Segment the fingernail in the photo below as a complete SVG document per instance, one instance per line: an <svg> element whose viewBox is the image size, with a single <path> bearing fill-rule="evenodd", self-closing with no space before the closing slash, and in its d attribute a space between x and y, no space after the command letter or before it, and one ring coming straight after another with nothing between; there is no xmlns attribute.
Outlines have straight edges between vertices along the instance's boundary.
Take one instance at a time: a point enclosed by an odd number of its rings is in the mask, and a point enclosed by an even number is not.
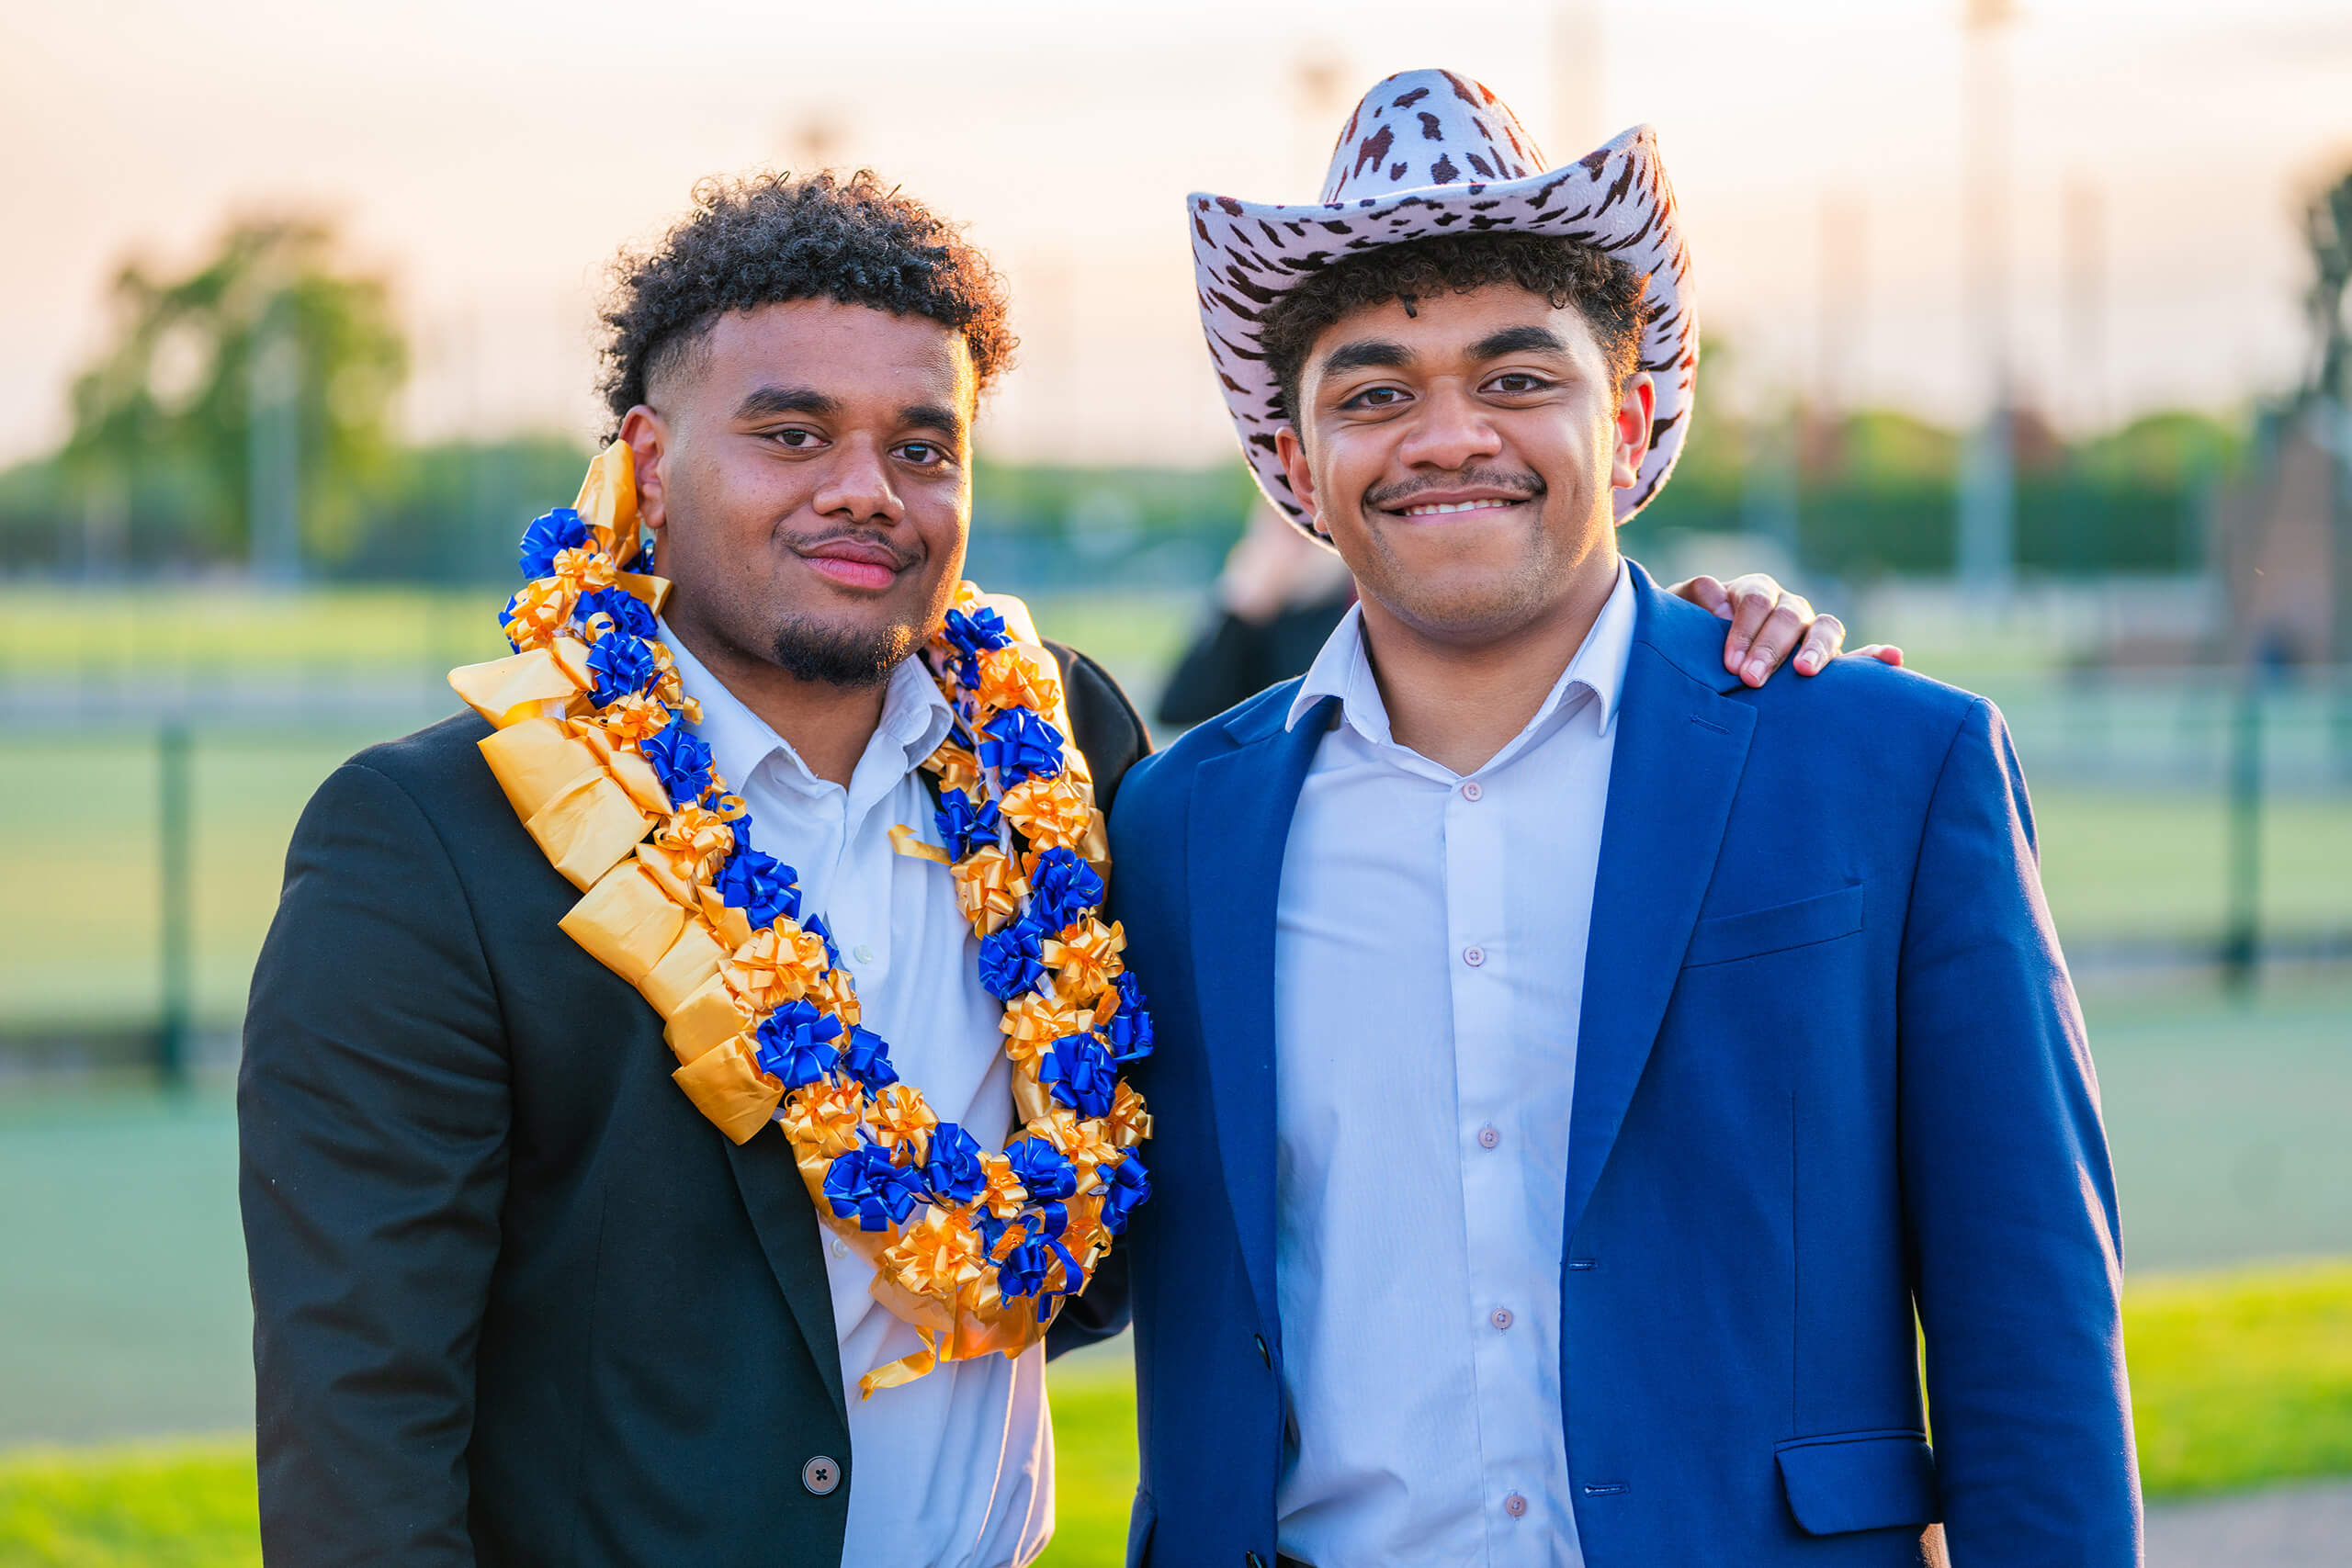
<svg viewBox="0 0 2352 1568"><path fill-rule="evenodd" d="M1744 676L1748 679L1760 681L1766 673L1766 663L1760 659L1748 660L1744 671Z"/></svg>

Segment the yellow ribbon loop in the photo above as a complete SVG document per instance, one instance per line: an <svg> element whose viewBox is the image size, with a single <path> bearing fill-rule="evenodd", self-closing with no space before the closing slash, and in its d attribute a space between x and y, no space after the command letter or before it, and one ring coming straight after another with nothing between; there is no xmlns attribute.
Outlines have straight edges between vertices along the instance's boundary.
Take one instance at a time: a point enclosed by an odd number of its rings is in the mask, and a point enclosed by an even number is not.
<svg viewBox="0 0 2352 1568"><path fill-rule="evenodd" d="M1004 1048L1008 1056L1017 1064L1033 1061L1057 1040L1085 1032L1091 1024L1091 1011L1071 1008L1040 993L1028 993L1007 1004L1001 1029L1009 1038Z"/></svg>
<svg viewBox="0 0 2352 1568"><path fill-rule="evenodd" d="M895 852L902 856L928 861L943 865L952 865L951 858L944 848L922 841L915 829L899 823L888 829L888 836Z"/></svg>
<svg viewBox="0 0 2352 1568"><path fill-rule="evenodd" d="M868 1120L880 1143L890 1150L898 1163L918 1165L927 1159L931 1134L939 1120L918 1089L903 1083L888 1086L874 1100Z"/></svg>
<svg viewBox="0 0 2352 1568"><path fill-rule="evenodd" d="M831 1157L846 1153L860 1144L859 1127L868 1110L863 1088L855 1083L815 1083L795 1090L785 1100L783 1126L794 1143L817 1148Z"/></svg>
<svg viewBox="0 0 2352 1568"><path fill-rule="evenodd" d="M937 775L939 788L944 792L961 790L968 794L981 782L982 774L977 757L973 752L950 741L944 741L922 766Z"/></svg>
<svg viewBox="0 0 2352 1568"><path fill-rule="evenodd" d="M799 929L772 926L755 931L719 965L719 973L741 1000L756 1011L764 1012L808 995L829 968L822 939Z"/></svg>
<svg viewBox="0 0 2352 1568"><path fill-rule="evenodd" d="M1115 1145L1123 1149L1133 1147L1150 1137L1152 1120L1143 1098L1122 1079L1115 1087L1113 1105L1107 1120L1109 1137Z"/></svg>
<svg viewBox="0 0 2352 1568"><path fill-rule="evenodd" d="M1051 716L1062 703L1062 686L1050 659L1016 644L981 653L978 660L980 680L975 693L979 706L991 713L1022 706L1041 715Z"/></svg>

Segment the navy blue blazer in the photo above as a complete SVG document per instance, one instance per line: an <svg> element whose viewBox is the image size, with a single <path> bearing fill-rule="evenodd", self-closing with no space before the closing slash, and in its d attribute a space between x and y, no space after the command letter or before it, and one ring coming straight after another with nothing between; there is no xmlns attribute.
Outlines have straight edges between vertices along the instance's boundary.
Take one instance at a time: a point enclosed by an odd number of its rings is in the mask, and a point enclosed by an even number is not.
<svg viewBox="0 0 2352 1568"><path fill-rule="evenodd" d="M1561 1269L1563 1419L1579 1531L1592 1568L1919 1562L1923 1526L1940 1519L1958 1564L2136 1564L2141 1516L2120 1322L2118 1207L2084 1028L2041 889L2025 783L1998 711L1972 694L1861 659L1748 691L1722 668L1723 622L1664 593L1636 569L1637 608L1598 869L1575 1078ZM1275 1293L1274 935L1277 886L1294 806L1332 705L1285 729L1295 681L1235 708L1128 773L1113 819L1115 908L1158 1017L1158 1052L1136 1074L1154 1112L1153 1194L1130 1231L1143 1475L1131 1529L1130 1564L1271 1566L1288 1416ZM1413 1369L1367 1365L1365 1378L1409 1377Z"/></svg>

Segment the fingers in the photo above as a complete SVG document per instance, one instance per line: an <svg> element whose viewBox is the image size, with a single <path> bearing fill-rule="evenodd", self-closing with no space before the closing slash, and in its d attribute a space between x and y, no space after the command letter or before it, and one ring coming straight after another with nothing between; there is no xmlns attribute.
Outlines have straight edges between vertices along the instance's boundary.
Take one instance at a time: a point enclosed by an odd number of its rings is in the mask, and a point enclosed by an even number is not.
<svg viewBox="0 0 2352 1568"><path fill-rule="evenodd" d="M1905 661L1903 650L1897 646L1873 643L1852 650L1858 657L1868 657L1893 667L1902 667Z"/></svg>
<svg viewBox="0 0 2352 1568"><path fill-rule="evenodd" d="M1731 628L1724 649L1725 667L1736 673L1743 673L1752 644L1782 596L1777 582L1765 574L1744 574L1723 585L1731 605Z"/></svg>
<svg viewBox="0 0 2352 1568"><path fill-rule="evenodd" d="M1713 577L1702 574L1670 587L1668 591L1676 596L1707 610L1721 619L1731 619L1731 596L1724 584Z"/></svg>
<svg viewBox="0 0 2352 1568"><path fill-rule="evenodd" d="M1816 673L1841 651L1845 637L1845 629L1838 618L1832 615L1824 614L1817 616L1804 634L1803 643L1794 662L1794 668L1799 675L1809 676Z"/></svg>

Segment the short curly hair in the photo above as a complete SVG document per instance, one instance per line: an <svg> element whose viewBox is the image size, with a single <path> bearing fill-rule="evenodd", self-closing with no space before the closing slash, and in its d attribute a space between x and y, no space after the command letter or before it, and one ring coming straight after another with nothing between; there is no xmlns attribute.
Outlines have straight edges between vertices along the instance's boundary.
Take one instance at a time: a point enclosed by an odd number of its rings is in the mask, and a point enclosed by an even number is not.
<svg viewBox="0 0 2352 1568"><path fill-rule="evenodd" d="M932 209L863 170L849 175L762 174L736 179L706 178L694 190L695 209L647 252L625 252L613 265L613 288L601 318L606 333L601 389L616 431L629 409L647 401L648 382L694 350L720 315L770 304L820 298L933 320L962 333L982 390L1010 365L1016 341L1008 328L1007 288L984 254Z"/></svg>
<svg viewBox="0 0 2352 1568"><path fill-rule="evenodd" d="M1652 312L1645 298L1647 278L1623 260L1579 243L1555 235L1490 231L1430 236L1371 249L1344 258L1306 277L1273 303L1261 318L1261 347L1280 388L1284 417L1298 427L1298 395L1305 362L1317 338L1332 324L1357 310L1399 299L1407 303L1448 292L1468 293L1494 283L1510 283L1549 299L1555 309L1576 305L1589 322L1610 369L1613 389L1621 389L1638 365L1641 338Z"/></svg>

